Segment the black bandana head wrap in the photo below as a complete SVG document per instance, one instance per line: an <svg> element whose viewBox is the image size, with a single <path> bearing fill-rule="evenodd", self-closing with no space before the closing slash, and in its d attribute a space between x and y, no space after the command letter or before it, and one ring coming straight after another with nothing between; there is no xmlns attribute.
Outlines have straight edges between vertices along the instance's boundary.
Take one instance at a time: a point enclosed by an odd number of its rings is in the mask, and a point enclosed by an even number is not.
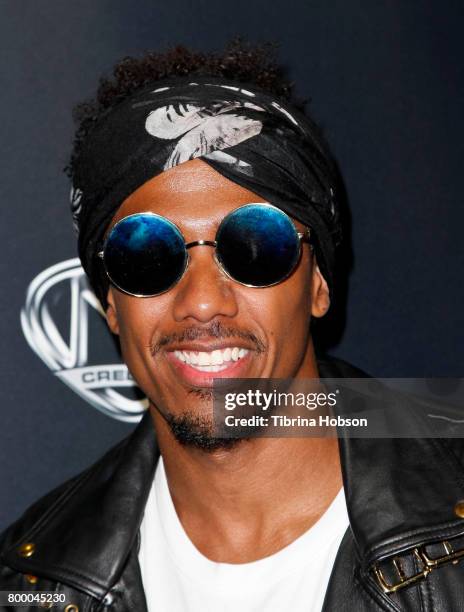
<svg viewBox="0 0 464 612"><path fill-rule="evenodd" d="M158 174L191 159L199 157L227 178L255 193L309 227L315 237L318 264L331 289L333 284L334 250L341 238L337 195L339 179L335 165L320 135L319 129L305 116L288 105L257 89L220 79L187 77L163 82L135 93L102 117L89 135L74 167L71 200L73 216L78 236L78 249L82 264L103 306L107 305L108 281L97 253L101 250L106 229L121 203L141 185Z"/></svg>

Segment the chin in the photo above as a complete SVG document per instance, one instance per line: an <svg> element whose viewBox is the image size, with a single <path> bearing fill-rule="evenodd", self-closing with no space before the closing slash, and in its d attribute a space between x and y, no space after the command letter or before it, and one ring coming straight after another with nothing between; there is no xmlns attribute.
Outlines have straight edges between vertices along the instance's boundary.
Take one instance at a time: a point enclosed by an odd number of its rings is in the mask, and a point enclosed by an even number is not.
<svg viewBox="0 0 464 612"><path fill-rule="evenodd" d="M244 438L225 438L219 437L215 434L211 417L204 417L191 412L180 415L172 415L174 414L163 415L172 433L177 441L184 446L198 449L207 452L214 452L220 450L231 450L247 440Z"/></svg>

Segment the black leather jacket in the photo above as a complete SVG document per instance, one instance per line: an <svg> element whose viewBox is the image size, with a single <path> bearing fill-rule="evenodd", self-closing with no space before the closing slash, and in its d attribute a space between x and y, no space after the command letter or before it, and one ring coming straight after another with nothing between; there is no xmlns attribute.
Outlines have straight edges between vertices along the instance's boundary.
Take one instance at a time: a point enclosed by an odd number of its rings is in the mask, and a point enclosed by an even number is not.
<svg viewBox="0 0 464 612"><path fill-rule="evenodd" d="M351 524L341 544L326 594L324 612L406 611L437 612L456 612L464 610L464 558L459 564L459 551L464 548L464 520L456 515L456 503L464 499L464 453L461 442L443 439L341 439L340 446L345 491ZM150 416L146 415L131 435L116 446L94 465L41 499L0 537L0 590L59 591L66 594L68 609L63 605L52 608L72 612L146 612L146 604L137 557L139 528L158 457L158 452ZM319 362L322 377L358 377L363 374L341 361ZM386 593L381 584L382 577L386 584L404 583L395 593ZM308 555L318 555L318 550L308 550Z"/></svg>

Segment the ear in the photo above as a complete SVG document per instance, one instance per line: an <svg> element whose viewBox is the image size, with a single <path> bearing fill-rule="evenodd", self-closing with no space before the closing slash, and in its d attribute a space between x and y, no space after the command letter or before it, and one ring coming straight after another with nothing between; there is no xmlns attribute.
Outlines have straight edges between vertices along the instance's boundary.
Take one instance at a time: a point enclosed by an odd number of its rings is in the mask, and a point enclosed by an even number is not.
<svg viewBox="0 0 464 612"><path fill-rule="evenodd" d="M312 289L311 294L312 298L311 307L311 312L312 316L319 318L326 314L330 306L330 294L327 283L320 270L315 259L314 260L312 275Z"/></svg>
<svg viewBox="0 0 464 612"><path fill-rule="evenodd" d="M115 303L113 289L110 285L108 292L107 299L108 305L106 311L106 317L107 323L112 333L119 336L119 325Z"/></svg>

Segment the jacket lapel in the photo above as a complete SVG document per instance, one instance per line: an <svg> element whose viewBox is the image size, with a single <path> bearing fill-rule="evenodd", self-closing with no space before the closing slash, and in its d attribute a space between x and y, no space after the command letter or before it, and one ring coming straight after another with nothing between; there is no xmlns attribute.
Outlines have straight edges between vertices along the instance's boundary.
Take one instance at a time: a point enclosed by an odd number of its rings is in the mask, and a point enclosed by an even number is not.
<svg viewBox="0 0 464 612"><path fill-rule="evenodd" d="M397 609L381 591L379 584L373 577L372 571L378 562L427 543L464 535L464 520L456 517L454 510L456 503L464 498L464 471L457 454L453 451L453 441L444 439L418 438L412 439L348 438L345 430L341 430L339 442L344 485L351 530L345 547L341 546L327 594L327 601L337 600L338 587L344 580L342 573L347 571L347 576L363 576L363 584L386 610ZM337 360L319 363L321 378L356 378L366 376L349 365ZM349 546L349 561L345 553Z"/></svg>
<svg viewBox="0 0 464 612"><path fill-rule="evenodd" d="M64 486L62 492L44 514L31 521L29 529L24 532L24 520L21 520L22 531L20 540L15 542L5 553L5 564L24 573L42 576L69 584L101 599L119 578L135 542L159 455L151 415L147 412L140 423L131 435L70 484ZM25 543L33 543L34 553L28 558L21 556L21 545Z"/></svg>

